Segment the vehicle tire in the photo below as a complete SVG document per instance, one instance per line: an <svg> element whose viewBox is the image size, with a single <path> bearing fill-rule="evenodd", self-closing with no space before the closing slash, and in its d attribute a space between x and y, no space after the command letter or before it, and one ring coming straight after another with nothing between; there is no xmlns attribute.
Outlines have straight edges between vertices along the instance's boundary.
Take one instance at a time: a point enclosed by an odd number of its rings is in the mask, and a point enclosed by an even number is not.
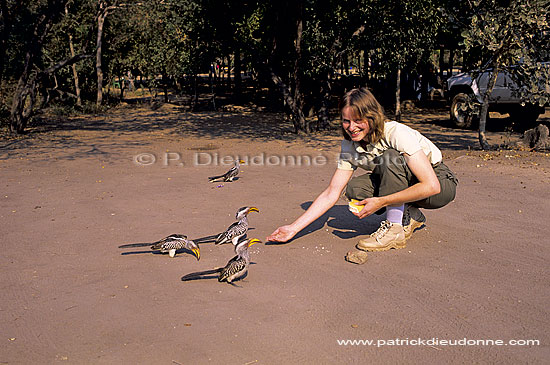
<svg viewBox="0 0 550 365"><path fill-rule="evenodd" d="M457 93L453 98L451 104L450 113L450 117L451 121L456 127L466 129L471 128L478 122L478 118L470 107L471 101L474 97L465 93Z"/></svg>

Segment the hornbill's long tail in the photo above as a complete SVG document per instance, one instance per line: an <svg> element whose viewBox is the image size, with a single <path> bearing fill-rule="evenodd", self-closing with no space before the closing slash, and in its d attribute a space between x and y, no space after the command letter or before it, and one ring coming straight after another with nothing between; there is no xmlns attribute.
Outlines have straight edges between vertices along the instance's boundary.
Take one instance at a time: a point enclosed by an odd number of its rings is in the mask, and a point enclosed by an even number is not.
<svg viewBox="0 0 550 365"><path fill-rule="evenodd" d="M186 281L199 279L206 275L217 274L222 270L222 268L218 268L216 269L208 270L204 271L196 272L185 275L181 277L181 281Z"/></svg>
<svg viewBox="0 0 550 365"><path fill-rule="evenodd" d="M208 178L210 182L215 182L222 181L225 176L225 174L222 175L217 176L213 176L209 177Z"/></svg>

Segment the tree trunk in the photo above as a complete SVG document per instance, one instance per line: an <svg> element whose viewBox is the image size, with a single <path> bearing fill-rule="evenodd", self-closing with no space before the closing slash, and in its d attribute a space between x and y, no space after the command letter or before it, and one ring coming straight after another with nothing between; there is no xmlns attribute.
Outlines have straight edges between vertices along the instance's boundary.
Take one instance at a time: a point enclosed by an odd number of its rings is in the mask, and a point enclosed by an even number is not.
<svg viewBox="0 0 550 365"><path fill-rule="evenodd" d="M364 77L363 76L362 59L361 61L362 56L361 55L361 51L358 51L357 54L357 67L359 75L360 78Z"/></svg>
<svg viewBox="0 0 550 365"><path fill-rule="evenodd" d="M478 134L478 138L480 143L480 147L484 150L490 149L490 146L487 140L485 135L487 119L489 115L488 111L489 107L489 99L497 79L499 71L498 66L498 57L493 64L493 70L489 78L486 91L483 95L483 100L480 113L480 117Z"/></svg>
<svg viewBox="0 0 550 365"><path fill-rule="evenodd" d="M455 52L454 48L451 48L450 50L449 61L449 65L448 69L447 78L452 76L454 66L454 62Z"/></svg>
<svg viewBox="0 0 550 365"><path fill-rule="evenodd" d="M481 110L479 118L479 126L478 137L480 146L482 150L487 150L491 148L487 139L485 132L487 124L487 119L489 116L489 98L497 80L498 74L498 68L494 67L488 82L487 85L487 89L483 95L483 102L481 105Z"/></svg>
<svg viewBox="0 0 550 365"><path fill-rule="evenodd" d="M242 88L242 83L241 72L242 68L241 61L241 54L240 45L236 43L235 47L234 58L234 94L236 99L239 100L241 96Z"/></svg>
<svg viewBox="0 0 550 365"><path fill-rule="evenodd" d="M35 87L36 86L34 78L29 81L20 79L15 93L14 93L11 111L11 119L10 130L19 134L22 134L27 125L28 121L32 115L32 111L36 100Z"/></svg>
<svg viewBox="0 0 550 365"><path fill-rule="evenodd" d="M81 92L80 88L79 83L78 73L76 68L76 64L74 64L70 67L72 67L72 71L74 80L75 87L76 101L76 105L80 107L82 106L81 96ZM73 36L69 35L69 39L70 51L72 58L73 56L74 58L75 54L72 37Z"/></svg>
<svg viewBox="0 0 550 365"><path fill-rule="evenodd" d="M227 91L230 92L231 86L231 58L228 54L227 59L227 70L226 85Z"/></svg>
<svg viewBox="0 0 550 365"><path fill-rule="evenodd" d="M31 75L27 77L22 76L19 80L17 88L14 94L11 112L11 119L10 130L19 134L23 133L29 120L33 114L36 101L36 94L37 84L44 78L54 73L58 70L66 66L71 65L83 59L90 57L89 55L78 55L59 62L43 71L37 72L36 71Z"/></svg>
<svg viewBox="0 0 550 365"><path fill-rule="evenodd" d="M162 80L164 96L164 102L167 103L169 102L168 91L168 85L169 79L167 75L163 72L162 76Z"/></svg>
<svg viewBox="0 0 550 365"><path fill-rule="evenodd" d="M442 46L440 49L439 66L439 74L440 78L443 78L443 70L445 66L444 58L445 54L445 50ZM435 85L434 86L435 88Z"/></svg>
<svg viewBox="0 0 550 365"><path fill-rule="evenodd" d="M329 77L331 76L327 72L327 79L322 81L322 85L320 91L320 105L317 114L318 119L317 126L318 130L324 129L328 129L330 125L329 111L330 89Z"/></svg>
<svg viewBox="0 0 550 365"><path fill-rule="evenodd" d="M109 11L118 8L114 5L108 7L105 0L98 0L99 4L99 10L97 18L98 28L97 32L96 49L96 62L97 84L97 95L96 106L101 106L103 99L103 94L102 90L103 82L102 57L102 41L103 31L105 19L108 15Z"/></svg>
<svg viewBox="0 0 550 365"><path fill-rule="evenodd" d="M124 91L126 86L125 83L126 80L122 76L118 76L120 88L120 92L119 97L120 102L122 102L124 98ZM109 92L109 87L108 89L108 94Z"/></svg>
<svg viewBox="0 0 550 365"><path fill-rule="evenodd" d="M32 72L36 65L35 61L41 54L45 38L52 24L54 18L60 9L54 7L60 4L53 4L51 9L48 8L45 13L40 16L35 25L34 30L25 57L24 66L12 99L10 130L19 134L23 133L28 121L31 116L36 98L36 80L37 74Z"/></svg>
<svg viewBox="0 0 550 365"><path fill-rule="evenodd" d="M102 105L103 99L103 94L102 89L103 81L102 58L102 38L104 22L106 17L108 13L108 9L104 9L104 2L100 0L100 11L97 18L98 28L97 32L96 49L96 63L97 85L97 93L96 106L98 107Z"/></svg>
<svg viewBox="0 0 550 365"><path fill-rule="evenodd" d="M302 128L306 123L305 117L301 109L297 107L292 96L288 87L279 76L274 73L273 70L270 70L272 80L280 89L284 100L291 112L293 117L293 122L296 134L300 131L306 131Z"/></svg>
<svg viewBox="0 0 550 365"><path fill-rule="evenodd" d="M3 77L6 58L6 53L8 46L8 42L10 37L12 24L12 14L16 14L22 2L16 2L16 9L10 9L13 11L9 11L8 6L6 0L0 0L0 9L2 16L2 20L3 24L0 42L0 86L2 83Z"/></svg>
<svg viewBox="0 0 550 365"><path fill-rule="evenodd" d="M401 122L401 104L400 100L401 86L401 67L399 66L398 65L397 74L396 88L395 95L396 99L395 116L395 120L399 122L400 120Z"/></svg>
<svg viewBox="0 0 550 365"><path fill-rule="evenodd" d="M350 72L349 71L349 62L348 55L349 54L345 53L343 55L343 62L344 72L346 76L349 76Z"/></svg>
<svg viewBox="0 0 550 365"><path fill-rule="evenodd" d="M76 67L76 63L72 65L72 70L75 88L76 100L76 105L80 107L82 106L81 98L80 93L81 95L79 84L79 80L77 71ZM69 46L71 57L75 57L75 53L74 49L73 38L71 34L69 34ZM65 14L68 15L68 8L66 4L65 9Z"/></svg>
<svg viewBox="0 0 550 365"><path fill-rule="evenodd" d="M192 107L192 111L195 111L198 105L198 78L197 73L194 73L193 76L193 96Z"/></svg>
<svg viewBox="0 0 550 365"><path fill-rule="evenodd" d="M480 147L484 150L491 149L485 135L487 119L489 115L488 111L489 107L489 99L494 87L495 86L499 71L498 65L499 63L499 59L500 58L496 57L493 63L493 69L488 81L487 88L483 96L483 100L479 124L478 138L480 143Z"/></svg>
<svg viewBox="0 0 550 365"><path fill-rule="evenodd" d="M299 15L296 24L295 52L296 56L293 73L293 82L294 86L293 90L292 105L289 105L294 116L293 121L298 131L304 131L309 134L310 128L304 116L302 108L303 108L303 97L301 81L300 67L302 54L301 49L301 44L303 32L303 4L300 0L298 12ZM301 113L296 113L298 109Z"/></svg>
<svg viewBox="0 0 550 365"><path fill-rule="evenodd" d="M221 58L220 75L220 82L222 94L226 92L226 88L225 69L225 57L222 56Z"/></svg>
<svg viewBox="0 0 550 365"><path fill-rule="evenodd" d="M215 98L214 79L215 72L214 67L212 62L211 65L209 73L209 80L211 91L211 99L214 112L215 111L217 110L216 105Z"/></svg>
<svg viewBox="0 0 550 365"><path fill-rule="evenodd" d="M214 81L216 88L219 88L219 75L220 69L219 62L215 61L212 65L213 69L212 70L214 77Z"/></svg>

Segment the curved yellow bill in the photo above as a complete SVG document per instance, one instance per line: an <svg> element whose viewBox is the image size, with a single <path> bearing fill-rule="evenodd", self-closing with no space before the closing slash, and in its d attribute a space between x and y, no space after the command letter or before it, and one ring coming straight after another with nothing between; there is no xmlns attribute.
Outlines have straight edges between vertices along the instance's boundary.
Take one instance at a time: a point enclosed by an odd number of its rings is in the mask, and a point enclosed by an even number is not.
<svg viewBox="0 0 550 365"><path fill-rule="evenodd" d="M255 239L250 239L248 245L248 247L250 247L255 244L257 243L261 243L262 242L258 239L253 238Z"/></svg>
<svg viewBox="0 0 550 365"><path fill-rule="evenodd" d="M259 212L259 209L255 207L250 207L249 210L250 213L252 211Z"/></svg>
<svg viewBox="0 0 550 365"><path fill-rule="evenodd" d="M197 258L197 260L200 260L200 249L198 248L193 248L192 251L195 255Z"/></svg>

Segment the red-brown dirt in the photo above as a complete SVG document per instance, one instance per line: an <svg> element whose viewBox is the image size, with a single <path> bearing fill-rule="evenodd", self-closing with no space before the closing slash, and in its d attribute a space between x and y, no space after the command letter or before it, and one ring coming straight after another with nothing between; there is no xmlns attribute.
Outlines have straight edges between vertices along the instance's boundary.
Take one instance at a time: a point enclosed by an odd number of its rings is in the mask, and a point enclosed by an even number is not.
<svg viewBox="0 0 550 365"><path fill-rule="evenodd" d="M155 110L127 105L103 116L67 118L60 126L55 119L32 128L27 136L0 142L0 239L1 245L0 364L160 364L509 363L546 363L550 357L548 296L550 279L548 271L550 154L502 148L488 152L477 150L477 132L446 128L447 113L408 112L404 120L440 145L447 163L460 179L456 201L439 210L425 211L427 226L413 235L405 249L371 254L364 265L349 264L343 258L360 237L374 231L381 217L370 217L360 222L348 210L343 200L290 243L253 245L249 277L233 286L212 279L181 283L181 275L224 265L233 254L231 245L201 244L202 258L198 263L188 252L173 257L151 253L147 248L119 249L122 244L153 241L172 233L182 233L194 238L216 234L233 222L236 208L254 204L261 212L251 214L249 237L264 239L276 228L297 218L330 180L340 140L337 131L303 137L293 135L277 114L247 112L233 113L189 113L167 105ZM237 182L221 184L209 184L206 177L226 171L223 158L236 155L249 158ZM505 345L444 345L441 340L502 340ZM519 138L519 134L488 132L492 144L510 144ZM394 346L338 345L338 340L394 341ZM540 345L513 346L509 340L538 340ZM541 120L550 121L548 112Z"/></svg>

